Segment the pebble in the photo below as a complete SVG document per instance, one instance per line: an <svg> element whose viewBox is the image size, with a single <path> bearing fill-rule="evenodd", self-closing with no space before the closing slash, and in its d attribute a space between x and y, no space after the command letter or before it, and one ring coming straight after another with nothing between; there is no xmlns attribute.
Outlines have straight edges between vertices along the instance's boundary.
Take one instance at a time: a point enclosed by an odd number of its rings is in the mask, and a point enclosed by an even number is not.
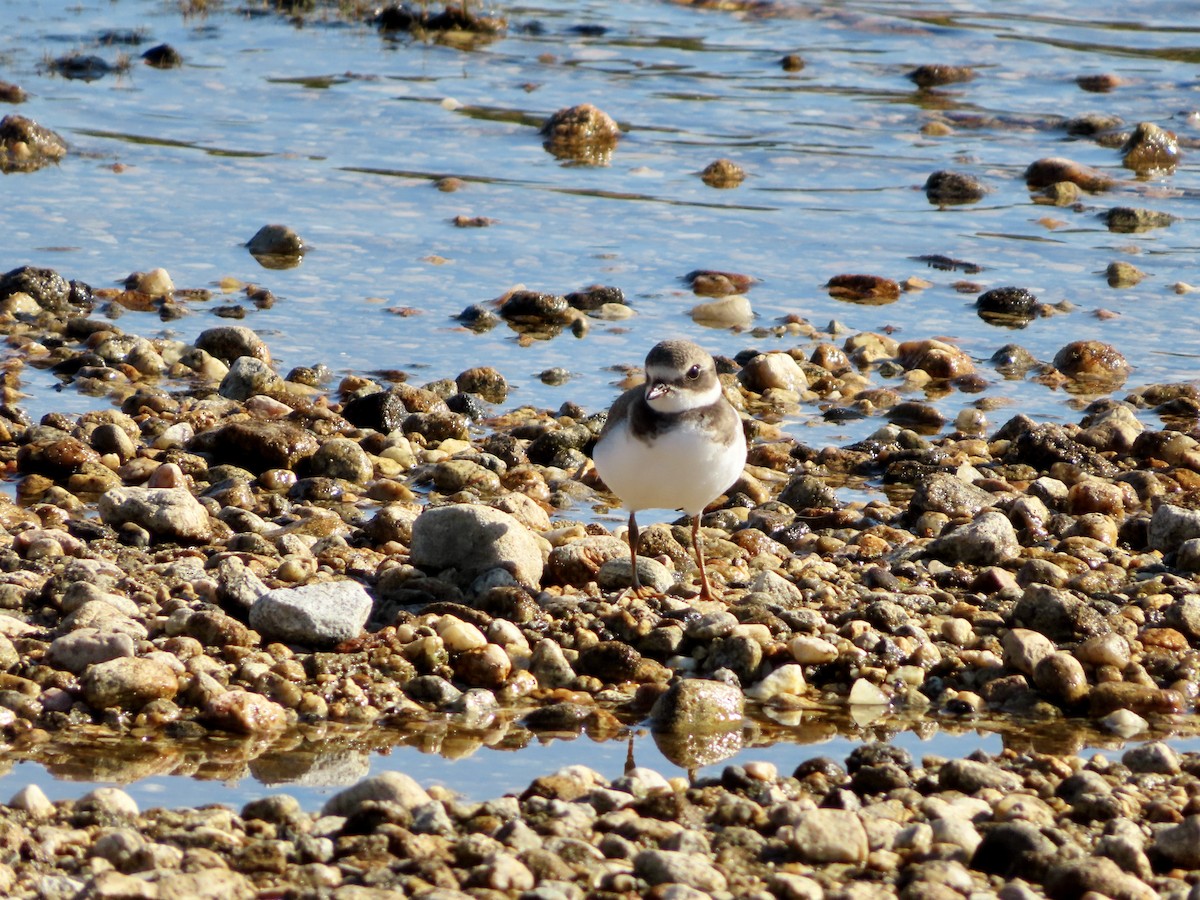
<svg viewBox="0 0 1200 900"><path fill-rule="evenodd" d="M330 646L359 636L373 607L373 599L360 584L348 580L316 583L291 588L280 588L261 594L249 608L249 624L267 639L316 647Z"/></svg>

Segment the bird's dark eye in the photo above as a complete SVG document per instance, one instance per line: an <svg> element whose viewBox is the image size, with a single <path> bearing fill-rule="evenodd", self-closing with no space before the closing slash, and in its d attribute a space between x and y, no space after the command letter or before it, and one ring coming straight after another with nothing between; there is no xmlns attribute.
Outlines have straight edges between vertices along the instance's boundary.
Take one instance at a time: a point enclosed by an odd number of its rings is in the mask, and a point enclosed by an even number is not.
<svg viewBox="0 0 1200 900"><path fill-rule="evenodd" d="M694 380L698 378L702 368L697 364L692 366L686 373L689 380Z"/></svg>

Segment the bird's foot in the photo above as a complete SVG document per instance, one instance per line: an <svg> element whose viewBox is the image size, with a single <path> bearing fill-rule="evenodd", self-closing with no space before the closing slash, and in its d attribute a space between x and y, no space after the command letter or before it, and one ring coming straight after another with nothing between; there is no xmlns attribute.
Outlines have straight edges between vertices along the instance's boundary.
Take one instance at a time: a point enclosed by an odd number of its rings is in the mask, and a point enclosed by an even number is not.
<svg viewBox="0 0 1200 900"><path fill-rule="evenodd" d="M646 600L657 597L664 596L662 592L652 587L645 585L631 585L624 589L614 598L614 602L618 604L635 600Z"/></svg>

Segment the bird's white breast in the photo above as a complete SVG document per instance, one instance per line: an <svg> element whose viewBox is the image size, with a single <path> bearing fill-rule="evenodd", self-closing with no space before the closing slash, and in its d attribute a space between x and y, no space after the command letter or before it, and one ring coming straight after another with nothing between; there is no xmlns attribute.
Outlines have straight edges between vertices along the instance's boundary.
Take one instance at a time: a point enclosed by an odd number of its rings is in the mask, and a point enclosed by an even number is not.
<svg viewBox="0 0 1200 900"><path fill-rule="evenodd" d="M682 422L676 427L659 433L648 442L633 437L626 420L610 433L595 447L594 461L601 476L609 487L631 511L646 509L680 509L689 514L696 514L734 483L742 471L746 457L746 449L740 433L732 443L715 442L697 423Z"/></svg>

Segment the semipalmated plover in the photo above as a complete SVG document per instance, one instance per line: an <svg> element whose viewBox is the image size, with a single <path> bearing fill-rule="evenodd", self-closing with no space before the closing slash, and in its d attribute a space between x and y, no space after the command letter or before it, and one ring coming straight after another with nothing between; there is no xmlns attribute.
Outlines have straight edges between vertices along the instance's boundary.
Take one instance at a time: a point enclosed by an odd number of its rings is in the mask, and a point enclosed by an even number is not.
<svg viewBox="0 0 1200 900"><path fill-rule="evenodd" d="M663 341L651 349L645 361L646 383L625 391L613 404L592 456L601 478L630 512L628 537L633 567L632 590L641 590L637 569L638 529L635 512L646 509L678 509L692 517L692 538L700 575L701 598L712 599L699 537L700 517L705 507L732 485L742 472L748 452L739 414L724 396L711 355L687 340Z"/></svg>

